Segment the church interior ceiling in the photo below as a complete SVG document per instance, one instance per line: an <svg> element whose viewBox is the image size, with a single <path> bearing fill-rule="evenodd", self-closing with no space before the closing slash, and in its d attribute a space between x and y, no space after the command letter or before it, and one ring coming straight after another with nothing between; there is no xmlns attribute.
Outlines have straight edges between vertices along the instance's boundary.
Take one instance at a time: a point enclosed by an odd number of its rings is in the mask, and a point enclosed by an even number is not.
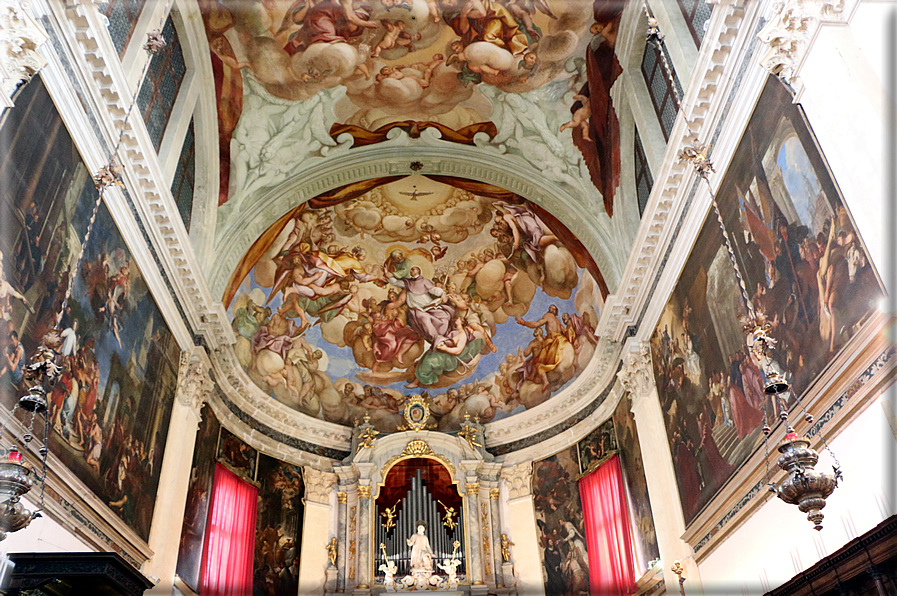
<svg viewBox="0 0 897 596"><path fill-rule="evenodd" d="M209 44L216 87L220 164L219 229L239 220L238 215L264 190L274 188L317 158L328 159L351 148L385 141L396 126L414 136L429 127L445 141L516 155L525 166L541 171L545 177L594 200L599 210L611 216L620 176L619 124L609 92L621 70L614 51L624 0L380 0L365 2L326 0L198 0Z"/></svg>
<svg viewBox="0 0 897 596"><path fill-rule="evenodd" d="M499 188L466 180L415 176L377 179L322 195L287 212L254 243L233 275L225 300L237 339L235 354L251 380L272 398L310 416L350 427L367 414L378 429L392 432L402 425L401 405L407 395L425 392L431 397L431 424L443 431L457 431L466 414L489 423L538 406L560 391L587 366L598 344L594 329L604 294L592 275L601 276L588 254L567 229L539 207Z"/></svg>

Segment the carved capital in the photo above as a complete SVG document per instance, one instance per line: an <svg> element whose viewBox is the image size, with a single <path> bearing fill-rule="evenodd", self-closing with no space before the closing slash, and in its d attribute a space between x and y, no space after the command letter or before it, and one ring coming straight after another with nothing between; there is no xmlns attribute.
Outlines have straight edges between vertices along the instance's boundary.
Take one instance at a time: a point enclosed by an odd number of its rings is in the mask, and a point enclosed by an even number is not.
<svg viewBox="0 0 897 596"><path fill-rule="evenodd" d="M38 52L38 48L47 40L47 35L36 21L30 16L28 4L17 0L0 0L0 90L0 106L13 107L11 97L21 82L27 82L48 63L46 59Z"/></svg>
<svg viewBox="0 0 897 596"><path fill-rule="evenodd" d="M304 481L306 489L305 496L305 501L328 505L332 488L337 483L337 475L331 472L323 472L308 466L304 466L303 471Z"/></svg>
<svg viewBox="0 0 897 596"><path fill-rule="evenodd" d="M465 492L469 495L474 496L479 494L479 482L467 482L465 485Z"/></svg>
<svg viewBox="0 0 897 596"><path fill-rule="evenodd" d="M500 489L498 488L490 488L489 493L490 500L498 500L500 497Z"/></svg>
<svg viewBox="0 0 897 596"><path fill-rule="evenodd" d="M357 493L360 498L367 499L371 498L372 492L372 487L369 485L359 485L357 489Z"/></svg>
<svg viewBox="0 0 897 596"><path fill-rule="evenodd" d="M520 497L530 496L532 493L531 483L532 481L533 467L531 462L526 462L517 465L504 468L501 471L501 478L504 479L509 494L509 498L513 500Z"/></svg>
<svg viewBox="0 0 897 596"><path fill-rule="evenodd" d="M623 389L635 397L643 396L649 393L654 386L654 382L650 347L648 342L639 342L638 346L624 355L623 360L623 367L617 374Z"/></svg>
<svg viewBox="0 0 897 596"><path fill-rule="evenodd" d="M850 0L781 0L774 5L773 14L758 35L759 40L768 47L761 57L759 63L765 69L793 85L798 79L798 71L807 53L811 41L820 25L827 22L832 23L845 22L849 13L845 6Z"/></svg>
<svg viewBox="0 0 897 596"><path fill-rule="evenodd" d="M185 350L181 352L177 385L176 398L179 403L189 408L198 416L203 404L207 402L214 388L214 384L208 373L209 365L201 349L197 348L193 350Z"/></svg>
<svg viewBox="0 0 897 596"><path fill-rule="evenodd" d="M340 491L337 494L337 498L338 504L347 504L348 496L346 492Z"/></svg>

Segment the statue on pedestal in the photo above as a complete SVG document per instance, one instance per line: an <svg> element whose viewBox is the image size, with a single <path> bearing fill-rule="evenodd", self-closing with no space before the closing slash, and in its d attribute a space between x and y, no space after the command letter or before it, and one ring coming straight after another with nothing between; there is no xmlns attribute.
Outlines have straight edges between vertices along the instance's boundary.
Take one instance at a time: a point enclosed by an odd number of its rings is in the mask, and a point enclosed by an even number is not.
<svg viewBox="0 0 897 596"><path fill-rule="evenodd" d="M417 521L417 532L406 540L406 544L411 547L411 574L403 578L401 583L406 589L427 590L433 579L442 579L433 577L433 560L434 554L431 548L429 540L425 533L427 524L423 521Z"/></svg>

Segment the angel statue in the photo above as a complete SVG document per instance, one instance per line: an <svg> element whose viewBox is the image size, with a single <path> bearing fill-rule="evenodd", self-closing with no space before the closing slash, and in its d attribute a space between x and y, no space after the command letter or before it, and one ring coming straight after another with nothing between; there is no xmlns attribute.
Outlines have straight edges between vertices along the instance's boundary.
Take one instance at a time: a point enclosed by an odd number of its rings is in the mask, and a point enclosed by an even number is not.
<svg viewBox="0 0 897 596"><path fill-rule="evenodd" d="M328 554L328 556L331 566L336 567L337 558L338 554L337 545L337 538L333 537L327 545L326 547Z"/></svg>
<svg viewBox="0 0 897 596"><path fill-rule="evenodd" d="M509 540L506 533L501 533L501 552L502 558L504 562L509 562L511 557L510 554L510 547L515 544Z"/></svg>
<svg viewBox="0 0 897 596"><path fill-rule="evenodd" d="M380 547L384 555L385 562L379 566L379 570L384 573L384 583L387 591L392 592L396 592L397 590L395 580L395 575L398 570L397 564L389 559L386 551L385 544L381 543Z"/></svg>
<svg viewBox="0 0 897 596"><path fill-rule="evenodd" d="M447 586L449 590L453 590L457 589L458 579L456 574L457 570L461 563L460 559L454 558L451 559L445 558L443 564L436 566L447 574Z"/></svg>

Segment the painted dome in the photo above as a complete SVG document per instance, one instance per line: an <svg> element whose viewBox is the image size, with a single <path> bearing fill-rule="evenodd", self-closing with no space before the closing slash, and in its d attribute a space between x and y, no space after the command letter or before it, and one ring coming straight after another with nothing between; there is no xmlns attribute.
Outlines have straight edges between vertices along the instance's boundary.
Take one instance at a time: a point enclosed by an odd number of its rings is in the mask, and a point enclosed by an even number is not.
<svg viewBox="0 0 897 596"><path fill-rule="evenodd" d="M411 175L370 180L331 191L297 207L280 217L251 247L235 271L225 297L237 341L237 358L253 382L272 398L312 417L350 426L367 414L380 430L393 431L402 424L401 406L408 395L425 394L430 398L431 425L442 430L455 430L466 413L487 423L520 413L550 399L580 373L591 359L597 340L594 330L604 292L600 273L578 240L560 222L538 206L494 186L457 178Z"/></svg>

